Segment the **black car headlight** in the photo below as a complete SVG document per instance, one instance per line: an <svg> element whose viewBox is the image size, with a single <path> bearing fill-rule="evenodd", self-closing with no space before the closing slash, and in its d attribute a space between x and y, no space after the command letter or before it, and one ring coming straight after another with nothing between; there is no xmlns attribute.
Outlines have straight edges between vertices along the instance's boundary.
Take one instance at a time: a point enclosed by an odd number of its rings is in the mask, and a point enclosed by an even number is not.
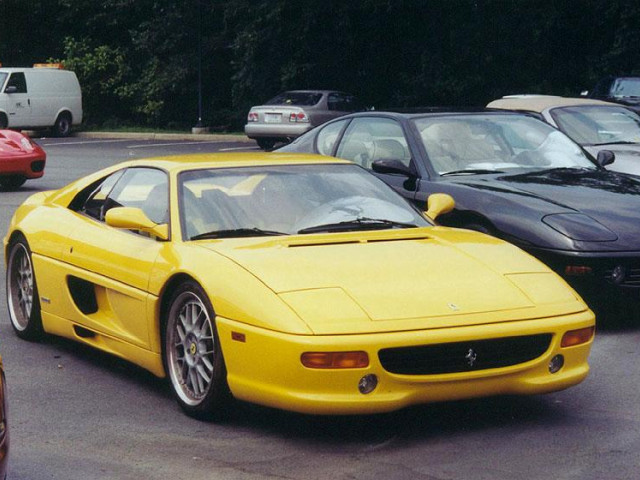
<svg viewBox="0 0 640 480"><path fill-rule="evenodd" d="M542 222L563 235L576 241L595 242L608 242L617 240L619 236L596 220L584 214L578 213L563 213L561 214L550 214L542 218Z"/></svg>

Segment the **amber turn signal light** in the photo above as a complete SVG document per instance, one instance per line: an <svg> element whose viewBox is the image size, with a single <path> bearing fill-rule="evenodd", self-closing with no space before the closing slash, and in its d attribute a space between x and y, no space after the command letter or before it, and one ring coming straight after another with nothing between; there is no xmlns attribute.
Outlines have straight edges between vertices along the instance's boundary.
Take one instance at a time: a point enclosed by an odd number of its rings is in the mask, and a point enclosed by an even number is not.
<svg viewBox="0 0 640 480"><path fill-rule="evenodd" d="M301 361L304 366L308 368L321 369L340 369L363 368L369 366L369 361L367 353L363 351L353 351L351 352L306 352L301 355Z"/></svg>
<svg viewBox="0 0 640 480"><path fill-rule="evenodd" d="M561 343L561 347L568 347L575 346L581 344L586 343L592 338L594 333L595 327L592 326L576 330L568 331L563 335Z"/></svg>

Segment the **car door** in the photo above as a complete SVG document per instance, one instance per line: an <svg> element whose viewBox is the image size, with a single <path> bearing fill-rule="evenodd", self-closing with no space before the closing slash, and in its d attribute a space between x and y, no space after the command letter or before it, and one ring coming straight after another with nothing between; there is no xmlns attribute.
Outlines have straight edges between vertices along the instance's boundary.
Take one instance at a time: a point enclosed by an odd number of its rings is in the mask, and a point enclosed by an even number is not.
<svg viewBox="0 0 640 480"><path fill-rule="evenodd" d="M29 97L26 79L24 72L12 72L6 84L4 91L7 95L7 102L6 106L8 115L8 123L9 127L20 127L31 126L31 103Z"/></svg>
<svg viewBox="0 0 640 480"><path fill-rule="evenodd" d="M72 267L67 280L70 294L76 305L78 312L72 320L91 329L120 339L141 347L148 348L150 342L147 322L148 286L156 260L163 250L167 247L167 243L142 233L114 228L105 223L104 218L107 210L121 206L141 208L154 223L168 223L169 191L167 173L159 169L147 168L129 168L111 175L98 184L81 205L76 205L77 213L81 220L78 227L68 235L68 243L63 260Z"/></svg>
<svg viewBox="0 0 640 480"><path fill-rule="evenodd" d="M371 171L383 180L406 198L413 200L416 194L416 178L410 178L406 175L393 173L380 173L373 171L372 164L377 160L397 161L409 169L415 170L414 162L407 139L402 127L398 121L392 118L382 117L355 117L345 130L334 156L352 161Z"/></svg>

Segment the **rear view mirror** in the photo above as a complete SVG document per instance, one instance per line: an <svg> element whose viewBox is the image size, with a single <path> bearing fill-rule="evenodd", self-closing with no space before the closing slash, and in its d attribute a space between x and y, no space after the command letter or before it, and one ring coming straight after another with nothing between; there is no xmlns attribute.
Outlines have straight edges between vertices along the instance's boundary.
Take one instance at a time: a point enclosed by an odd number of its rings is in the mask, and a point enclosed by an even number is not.
<svg viewBox="0 0 640 480"><path fill-rule="evenodd" d="M602 167L612 164L615 160L615 153L609 150L602 150L598 152L596 160L598 165Z"/></svg>
<svg viewBox="0 0 640 480"><path fill-rule="evenodd" d="M381 159L375 160L372 164L372 170L377 173L386 174L398 174L403 175L409 177L417 177L415 170L409 166L406 165L402 162L396 159Z"/></svg>
<svg viewBox="0 0 640 480"><path fill-rule="evenodd" d="M13 86L7 86L5 89L5 93L10 94L19 92L17 87L12 85Z"/></svg>
<svg viewBox="0 0 640 480"><path fill-rule="evenodd" d="M455 205L455 201L450 195L441 193L436 193L429 196L427 200L427 207L426 215L434 221L440 215L448 213L454 209Z"/></svg>

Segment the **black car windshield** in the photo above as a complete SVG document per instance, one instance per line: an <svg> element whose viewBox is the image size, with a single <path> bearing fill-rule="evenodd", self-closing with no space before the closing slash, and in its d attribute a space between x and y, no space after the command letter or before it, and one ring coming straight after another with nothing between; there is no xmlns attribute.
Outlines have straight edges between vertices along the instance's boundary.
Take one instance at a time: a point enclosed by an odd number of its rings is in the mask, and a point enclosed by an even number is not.
<svg viewBox="0 0 640 480"><path fill-rule="evenodd" d="M419 132L429 159L434 169L441 175L472 175L498 173L518 169L534 170L560 168L597 168L578 145L569 139L566 135L543 122L526 115L500 114L463 114L459 115L428 116L413 119Z"/></svg>
<svg viewBox="0 0 640 480"><path fill-rule="evenodd" d="M184 172L179 176L179 205L184 240L238 237L284 235L352 230L406 228L432 225L422 215L382 181L358 166L349 164L300 164L271 166L195 170Z"/></svg>
<svg viewBox="0 0 640 480"><path fill-rule="evenodd" d="M314 92L307 92L291 91L289 92L285 92L278 95L264 104L267 105L282 105L305 106L312 106L317 104L322 97L322 93Z"/></svg>
<svg viewBox="0 0 640 480"><path fill-rule="evenodd" d="M630 78L619 78L614 81L611 87L610 91L610 95L615 98L634 97L640 97L640 78L628 77Z"/></svg>
<svg viewBox="0 0 640 480"><path fill-rule="evenodd" d="M640 116L623 107L607 106L576 106L552 109L551 114L559 128L574 140L582 145L598 145L614 143L640 143Z"/></svg>

